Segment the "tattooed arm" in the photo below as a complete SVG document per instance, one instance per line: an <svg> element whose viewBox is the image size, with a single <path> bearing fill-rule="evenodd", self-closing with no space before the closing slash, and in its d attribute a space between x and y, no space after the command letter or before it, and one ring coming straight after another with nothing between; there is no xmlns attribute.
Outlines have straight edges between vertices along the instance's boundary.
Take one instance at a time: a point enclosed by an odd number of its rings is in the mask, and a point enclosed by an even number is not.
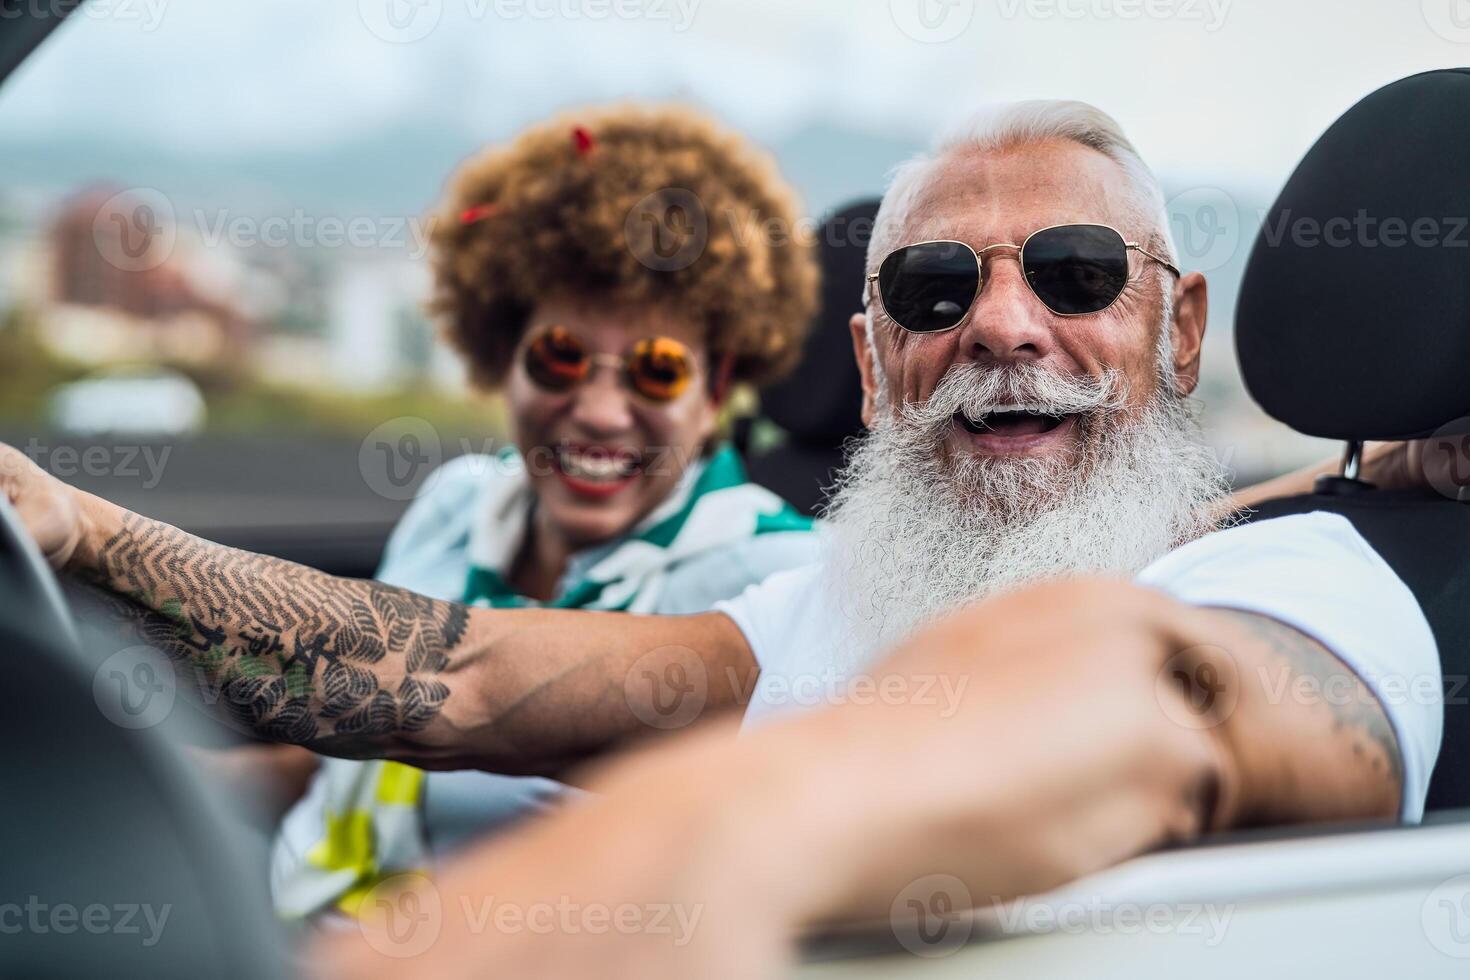
<svg viewBox="0 0 1470 980"><path fill-rule="evenodd" d="M351 755L374 747L374 737L421 732L442 710L450 692L451 656L465 639L468 609L372 582L338 579L299 565L225 548L132 513L119 512L118 523L94 551L84 541L68 569L111 599L103 605L145 642L179 663L206 700L216 700L246 731L267 740L305 744L325 753Z"/></svg>
<svg viewBox="0 0 1470 980"><path fill-rule="evenodd" d="M1216 685L1224 693L1227 680L1239 694L1228 726L1222 728L1239 759L1246 801L1233 823L1245 826L1397 815L1405 785L1401 750L1384 708L1362 679L1318 641L1275 619L1244 611L1196 610L1197 629L1208 630L1213 649L1203 649L1192 669L1198 672L1211 663ZM1201 698L1206 696L1207 677L1190 679Z"/></svg>
<svg viewBox="0 0 1470 980"><path fill-rule="evenodd" d="M507 773L554 773L629 738L669 729L656 676L674 662L707 678L699 712L683 711L675 720L681 726L746 698L755 673L748 644L724 616L659 617L587 612L472 609L377 583L336 577L305 567L209 542L68 487L34 467L20 454L0 445L0 482L54 567L89 586L128 635L164 652L178 665L183 687L222 709L249 734L345 757L389 757L437 768L481 767Z"/></svg>

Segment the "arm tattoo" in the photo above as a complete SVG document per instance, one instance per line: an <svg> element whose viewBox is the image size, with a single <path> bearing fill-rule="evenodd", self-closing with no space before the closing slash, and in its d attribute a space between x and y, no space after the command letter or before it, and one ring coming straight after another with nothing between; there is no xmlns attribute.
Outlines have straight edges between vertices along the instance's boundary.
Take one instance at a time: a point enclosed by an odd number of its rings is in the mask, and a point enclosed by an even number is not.
<svg viewBox="0 0 1470 980"><path fill-rule="evenodd" d="M1309 678L1320 699L1332 711L1333 731L1350 741L1352 754L1379 776L1390 778L1401 791L1403 784L1402 757L1396 736L1384 709L1373 693L1355 673L1320 643L1294 628L1269 617L1254 613L1234 612L1233 617L1261 640L1264 646L1281 659L1295 678Z"/></svg>
<svg viewBox="0 0 1470 980"><path fill-rule="evenodd" d="M208 699L214 695L246 730L265 739L303 744L341 755L369 754L399 733L421 731L438 715L451 691L437 676L446 668L467 627L467 608L372 582L338 578L299 565L210 543L164 524L129 513L120 532L107 541L87 577L111 594L109 606L142 640L192 670Z"/></svg>

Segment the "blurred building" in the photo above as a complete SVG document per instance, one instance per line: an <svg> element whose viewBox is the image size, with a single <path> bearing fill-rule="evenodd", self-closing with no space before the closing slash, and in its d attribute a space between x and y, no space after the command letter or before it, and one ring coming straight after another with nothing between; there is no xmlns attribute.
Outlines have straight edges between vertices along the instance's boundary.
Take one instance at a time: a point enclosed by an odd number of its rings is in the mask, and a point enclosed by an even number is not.
<svg viewBox="0 0 1470 980"><path fill-rule="evenodd" d="M453 353L438 341L422 306L430 288L427 263L400 250L388 248L344 248L330 251L331 261L323 265L321 279L314 281L313 318L309 328L277 329L256 344L256 362L263 375L276 379L359 394L371 394L407 388L430 388L449 393L462 392L464 373ZM309 294L298 289L295 300L304 303Z"/></svg>
<svg viewBox="0 0 1470 980"><path fill-rule="evenodd" d="M331 297L329 323L330 361L337 383L345 388L379 388L424 385L454 389L462 376L454 358L444 346L435 342L434 331L422 307L431 287L427 263L392 250L380 250L354 256L341 264Z"/></svg>
<svg viewBox="0 0 1470 980"><path fill-rule="evenodd" d="M97 188L73 196L63 204L49 231L50 259L49 307L44 311L44 341L59 354L84 362L153 361L230 366L239 363L249 347L253 331L252 323L222 285L217 266L230 261L214 255L211 261L198 261L191 242L179 234L171 210L126 192Z"/></svg>

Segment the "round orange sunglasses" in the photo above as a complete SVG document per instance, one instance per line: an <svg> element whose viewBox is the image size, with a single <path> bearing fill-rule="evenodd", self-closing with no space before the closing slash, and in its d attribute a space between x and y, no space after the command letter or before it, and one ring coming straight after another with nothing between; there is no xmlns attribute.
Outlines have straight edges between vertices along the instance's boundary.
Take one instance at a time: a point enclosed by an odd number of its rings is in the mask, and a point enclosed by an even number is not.
<svg viewBox="0 0 1470 980"><path fill-rule="evenodd" d="M696 372L696 360L692 351L683 342L667 337L650 337L634 342L623 355L592 352L580 337L564 326L550 326L539 331L524 348L523 365L529 378L539 387L549 392L567 392L588 381L598 366L605 366L617 370L624 383L633 391L652 402L667 403L677 398L686 391Z"/></svg>

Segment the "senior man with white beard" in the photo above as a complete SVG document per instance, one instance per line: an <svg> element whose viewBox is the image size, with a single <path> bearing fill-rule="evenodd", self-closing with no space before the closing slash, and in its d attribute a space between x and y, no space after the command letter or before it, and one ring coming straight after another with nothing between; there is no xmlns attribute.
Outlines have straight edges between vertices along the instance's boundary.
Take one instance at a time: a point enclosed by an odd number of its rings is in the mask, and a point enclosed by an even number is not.
<svg viewBox="0 0 1470 980"><path fill-rule="evenodd" d="M603 791L441 870L433 884L436 938L408 962L373 927L323 942L316 963L329 976L625 975L742 977L779 971L801 929L833 917L884 916L915 879L942 871L979 903L1041 891L1150 849L1224 828L1324 820L1418 818L1440 739L1441 707L1382 694L1384 679L1440 685L1434 639L1411 592L1342 518L1319 513L1218 530L1223 481L1185 399L1195 386L1207 307L1204 277L1174 267L1158 185L1111 119L1080 103L1026 103L999 111L900 170L884 201L871 247L866 311L852 320L871 433L855 453L835 501L825 562L775 576L713 613L680 617L466 608L222 548L69 489L10 453L0 479L53 564L109 593L151 641L200 672L251 731L341 755L396 757L423 766L553 774L611 746L752 699L742 739L721 721L593 772L588 784ZM534 911L682 909L686 928L592 927L579 918ZM791 711L803 682L820 673L847 679L815 710ZM524 913L526 928L498 930L469 914L489 898ZM1347 696L1281 696L1315 688Z"/></svg>

